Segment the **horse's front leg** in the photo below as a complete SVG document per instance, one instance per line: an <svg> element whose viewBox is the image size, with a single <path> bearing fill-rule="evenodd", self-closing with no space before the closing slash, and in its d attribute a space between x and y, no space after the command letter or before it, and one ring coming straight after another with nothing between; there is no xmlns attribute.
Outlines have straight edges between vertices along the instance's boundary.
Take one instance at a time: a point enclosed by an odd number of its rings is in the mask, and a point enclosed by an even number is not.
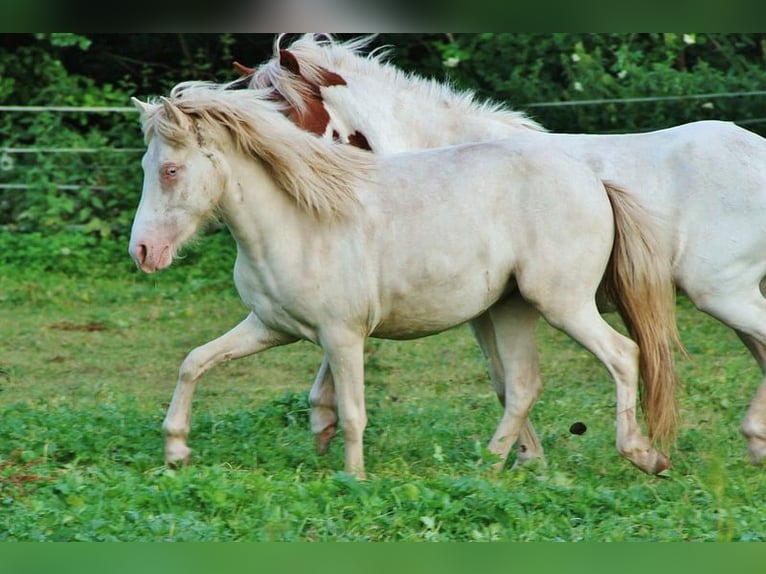
<svg viewBox="0 0 766 574"><path fill-rule="evenodd" d="M530 322L523 321L513 329L512 340L507 340L502 343L506 351L505 357L501 358L498 346L498 333L493 315L488 311L470 321L470 326L475 338L486 358L489 375L498 398L506 411L511 407L507 403L506 389L514 383L509 378L515 378L521 387L540 384L538 357L535 341L535 329L536 321ZM513 468L535 462L545 465L543 447L529 418L525 417L518 438L518 452ZM499 452L504 461L508 453L503 454ZM518 305L524 305L522 300Z"/></svg>
<svg viewBox="0 0 766 574"><path fill-rule="evenodd" d="M293 342L295 338L269 329L252 313L238 325L223 335L191 351L184 360L180 368L177 384L163 424L165 436L165 461L168 465L189 464L191 450L187 444L190 426L192 397L199 377L209 369L224 361L239 358L259 352L269 348Z"/></svg>
<svg viewBox="0 0 766 574"><path fill-rule="evenodd" d="M363 433L367 423L364 393L364 336L345 329L323 331L320 336L320 341L325 353L333 378L339 421L343 432L345 451L345 470L363 479L365 475L363 448Z"/></svg>
<svg viewBox="0 0 766 574"><path fill-rule="evenodd" d="M318 371L309 395L311 429L315 436L317 454L325 454L336 431L337 415L333 378L327 357L325 356Z"/></svg>
<svg viewBox="0 0 766 574"><path fill-rule="evenodd" d="M540 314L519 295L513 295L506 300L491 307L489 311L493 325L497 357L504 376L504 388L503 397L504 413L488 448L500 458L495 467L499 471L503 466L514 441L518 438L520 443L517 464L523 464L533 460L543 460L542 447L528 420L529 413L542 388L535 337L535 330ZM531 445L531 453L524 450Z"/></svg>

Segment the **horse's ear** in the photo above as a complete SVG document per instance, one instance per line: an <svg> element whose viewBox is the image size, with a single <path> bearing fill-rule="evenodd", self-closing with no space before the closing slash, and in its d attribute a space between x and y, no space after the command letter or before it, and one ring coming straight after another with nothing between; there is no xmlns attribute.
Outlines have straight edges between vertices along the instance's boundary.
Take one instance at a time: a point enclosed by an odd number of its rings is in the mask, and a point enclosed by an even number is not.
<svg viewBox="0 0 766 574"><path fill-rule="evenodd" d="M251 68L240 63L234 60L233 65L234 69L242 76L250 76L255 72L255 68Z"/></svg>
<svg viewBox="0 0 766 574"><path fill-rule="evenodd" d="M284 49L279 49L279 65L292 73L296 75L300 75L300 66L297 59L293 53L288 50Z"/></svg>
<svg viewBox="0 0 766 574"><path fill-rule="evenodd" d="M296 56L290 51L286 49L279 49L279 63L281 67L287 70L295 75L300 76L307 81L301 74L300 69L300 65ZM317 84L318 87L327 87L339 85L348 85L342 76L323 67L320 67L321 75Z"/></svg>
<svg viewBox="0 0 766 574"><path fill-rule="evenodd" d="M182 121L182 114L174 104L167 98L163 96L160 100L166 115L169 120L173 121L176 125L181 125Z"/></svg>
<svg viewBox="0 0 766 574"><path fill-rule="evenodd" d="M327 87L341 85L348 85L344 78L340 75L327 69L322 67L321 72L320 87Z"/></svg>
<svg viewBox="0 0 766 574"><path fill-rule="evenodd" d="M147 113L150 107L149 104L145 103L134 97L131 97L131 101L135 107L139 110L141 114L143 114Z"/></svg>

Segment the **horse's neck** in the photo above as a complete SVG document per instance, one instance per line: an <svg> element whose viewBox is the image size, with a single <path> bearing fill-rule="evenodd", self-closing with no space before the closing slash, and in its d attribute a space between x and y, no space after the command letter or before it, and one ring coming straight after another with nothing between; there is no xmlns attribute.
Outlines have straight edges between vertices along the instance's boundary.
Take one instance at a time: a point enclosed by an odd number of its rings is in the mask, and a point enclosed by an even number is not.
<svg viewBox="0 0 766 574"><path fill-rule="evenodd" d="M301 216L290 197L279 188L263 163L233 151L229 157L226 190L222 197L220 211L225 223L229 228L241 251L255 258L261 257L271 242L291 241L289 234L291 226L284 224Z"/></svg>
<svg viewBox="0 0 766 574"><path fill-rule="evenodd" d="M531 133L530 129L522 122L511 121L501 114L494 114L477 106L472 108L461 102L448 99L429 98L413 90L394 90L389 86L382 86L372 80L354 77L349 79L347 85L326 89L323 94L326 107L337 124L349 134L359 131L365 136L374 151L380 153L393 153L410 150L438 147L506 137L520 133Z"/></svg>

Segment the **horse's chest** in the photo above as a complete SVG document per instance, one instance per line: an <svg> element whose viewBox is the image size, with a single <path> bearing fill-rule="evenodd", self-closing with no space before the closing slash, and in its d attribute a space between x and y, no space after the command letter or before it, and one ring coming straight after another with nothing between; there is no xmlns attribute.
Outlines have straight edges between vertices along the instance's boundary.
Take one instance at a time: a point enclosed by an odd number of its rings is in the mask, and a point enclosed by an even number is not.
<svg viewBox="0 0 766 574"><path fill-rule="evenodd" d="M305 302L303 298L296 294L268 269L260 269L239 261L235 264L234 278L235 284L241 299L248 308L268 327L274 330L295 335L308 340L316 341L316 330L310 317L304 312Z"/></svg>

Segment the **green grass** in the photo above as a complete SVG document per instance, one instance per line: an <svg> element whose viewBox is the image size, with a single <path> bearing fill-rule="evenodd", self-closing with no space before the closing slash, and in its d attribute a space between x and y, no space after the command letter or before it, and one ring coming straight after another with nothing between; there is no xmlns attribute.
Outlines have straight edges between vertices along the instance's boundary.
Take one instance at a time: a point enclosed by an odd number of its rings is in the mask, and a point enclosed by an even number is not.
<svg viewBox="0 0 766 574"><path fill-rule="evenodd" d="M614 388L603 367L584 350L544 324L538 331L545 388L532 417L546 449L548 467L494 474L478 461L499 419L500 409L469 331L465 326L428 339L406 342L371 341L368 347L366 387L370 423L364 437L369 480L360 482L343 473L342 439L336 439L327 457L316 456L308 423L307 393L322 353L305 342L222 365L204 376L195 396L192 430L193 466L176 471L163 467L161 424L180 362L188 351L237 324L246 314L226 274L202 276L183 263L169 273L147 278L131 272L74 278L13 270L0 278L0 540L763 540L766 536L766 483L763 470L750 466L738 426L761 378L750 356L731 332L679 300L679 326L692 358L679 361L685 385L681 394L683 425L668 478L646 476L619 457L614 447ZM571 435L567 429L576 420L588 424L584 436Z"/></svg>

